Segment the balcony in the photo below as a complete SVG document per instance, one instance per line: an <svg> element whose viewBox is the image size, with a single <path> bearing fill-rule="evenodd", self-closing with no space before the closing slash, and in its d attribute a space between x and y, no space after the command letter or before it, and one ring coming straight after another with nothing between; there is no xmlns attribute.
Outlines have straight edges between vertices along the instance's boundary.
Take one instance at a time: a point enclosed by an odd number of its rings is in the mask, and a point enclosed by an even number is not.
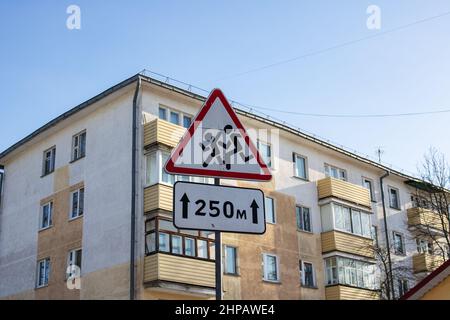
<svg viewBox="0 0 450 320"><path fill-rule="evenodd" d="M332 197L343 200L366 207L371 209L371 203L370 192L367 188L344 181L330 177L325 178L317 182L319 200L327 198Z"/></svg>
<svg viewBox="0 0 450 320"><path fill-rule="evenodd" d="M413 264L414 272L417 273L424 272L428 272L432 271L441 265L444 261L443 257L439 255L435 255L426 253L419 253L413 256Z"/></svg>
<svg viewBox="0 0 450 320"><path fill-rule="evenodd" d="M326 253L334 251L344 252L361 256L369 258L374 258L373 244L373 240L364 237L334 230L330 231L324 232L321 235L322 253Z"/></svg>
<svg viewBox="0 0 450 320"><path fill-rule="evenodd" d="M161 253L157 253L145 257L144 264L144 282L147 287L155 287L162 286L160 282L164 282L181 285L182 288L192 290L189 286L197 287L198 290L207 289L202 292L207 293L214 294L215 282L215 265L214 261L204 260Z"/></svg>
<svg viewBox="0 0 450 320"><path fill-rule="evenodd" d="M437 231L442 231L442 225L439 214L432 211L433 210L422 208L411 208L407 210L408 226L413 227L420 227L425 228L429 227ZM448 231L448 225L447 228Z"/></svg>
<svg viewBox="0 0 450 320"><path fill-rule="evenodd" d="M144 189L144 213L148 213L155 210L160 209L168 211L172 211L173 203L172 199L173 197L173 187L168 185L162 184L155 184Z"/></svg>
<svg viewBox="0 0 450 320"><path fill-rule="evenodd" d="M327 286L325 289L325 294L326 300L379 300L379 294L377 291L341 285L334 285L332 286Z"/></svg>
<svg viewBox="0 0 450 320"><path fill-rule="evenodd" d="M162 144L172 148L177 146L183 135L186 129L185 128L160 119L156 119L145 124L144 125L144 147L148 147L157 144Z"/></svg>

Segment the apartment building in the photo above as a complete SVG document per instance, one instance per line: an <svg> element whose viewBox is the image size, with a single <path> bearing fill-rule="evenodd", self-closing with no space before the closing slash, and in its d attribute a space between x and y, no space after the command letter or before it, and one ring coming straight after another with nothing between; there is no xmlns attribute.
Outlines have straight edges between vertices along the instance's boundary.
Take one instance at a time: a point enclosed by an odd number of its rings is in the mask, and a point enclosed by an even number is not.
<svg viewBox="0 0 450 320"><path fill-rule="evenodd" d="M214 232L177 230L172 223L172 185L177 180L212 183L211 178L172 176L163 171L163 165L205 100L203 96L142 74L138 74L105 91L53 120L0 154L0 164L3 168L0 204L0 298L9 299L215 299ZM431 213L415 207L412 195L422 185L419 180L388 168L282 124L243 110L236 110L245 127L257 131L256 143L274 178L268 182L220 180L222 184L263 189L266 197L266 234L258 235L224 233L222 237L223 299L380 299L380 283L383 273L375 248L389 245L392 264L405 267L393 280L397 298L442 262L428 250L428 243L421 243L411 225Z"/></svg>

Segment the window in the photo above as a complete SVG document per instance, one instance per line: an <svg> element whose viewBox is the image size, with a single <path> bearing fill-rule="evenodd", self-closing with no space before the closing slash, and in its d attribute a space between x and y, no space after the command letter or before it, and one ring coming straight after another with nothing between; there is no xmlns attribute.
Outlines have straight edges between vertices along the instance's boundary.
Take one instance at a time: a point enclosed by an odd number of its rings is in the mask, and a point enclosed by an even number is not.
<svg viewBox="0 0 450 320"><path fill-rule="evenodd" d="M274 200L273 199L269 197L265 197L265 202L266 218L266 222L268 223L275 224L276 221L275 216Z"/></svg>
<svg viewBox="0 0 450 320"><path fill-rule="evenodd" d="M363 186L368 189L370 193L371 201L375 202L375 196L373 186L373 182L372 180L367 178L363 178Z"/></svg>
<svg viewBox="0 0 450 320"><path fill-rule="evenodd" d="M77 273L76 267L77 269L78 267L80 271L81 269L82 255L82 249L75 249L77 250L72 250L68 252L67 270L66 275L67 279L72 277L76 275Z"/></svg>
<svg viewBox="0 0 450 320"><path fill-rule="evenodd" d="M45 204L41 207L40 226L39 224L40 229L44 229L48 228L52 226L52 220L53 206L53 202L49 202Z"/></svg>
<svg viewBox="0 0 450 320"><path fill-rule="evenodd" d="M395 254L399 255L403 255L405 254L404 241L403 235L399 233L394 231L393 233L394 243L394 248Z"/></svg>
<svg viewBox="0 0 450 320"><path fill-rule="evenodd" d="M432 244L430 241L423 239L416 239L416 241L417 249L418 253L427 253L431 254L433 253Z"/></svg>
<svg viewBox="0 0 450 320"><path fill-rule="evenodd" d="M166 120L167 120L167 109L163 108L164 107L159 107L159 119Z"/></svg>
<svg viewBox="0 0 450 320"><path fill-rule="evenodd" d="M299 263L300 274L301 284L302 286L307 287L313 288L316 287L315 278L315 274L313 266L313 264L311 263L300 260Z"/></svg>
<svg viewBox="0 0 450 320"><path fill-rule="evenodd" d="M312 232L311 223L310 210L309 208L297 206L296 208L297 224L297 229L305 231Z"/></svg>
<svg viewBox="0 0 450 320"><path fill-rule="evenodd" d="M36 284L38 288L41 287L46 286L48 285L50 270L50 258L47 258L42 260L38 261L37 268L37 284Z"/></svg>
<svg viewBox="0 0 450 320"><path fill-rule="evenodd" d="M408 285L408 281L405 279L397 279L397 288L399 297L401 297L409 290Z"/></svg>
<svg viewBox="0 0 450 320"><path fill-rule="evenodd" d="M322 228L324 232L332 230L338 230L355 234L369 238L372 238L370 213L348 207L335 203L330 203L325 205L321 206L321 210Z"/></svg>
<svg viewBox="0 0 450 320"><path fill-rule="evenodd" d="M325 259L326 277L326 285L341 284L362 288L371 289L375 289L375 264L367 263L367 262L339 256L336 256Z"/></svg>
<svg viewBox="0 0 450 320"><path fill-rule="evenodd" d="M208 232L193 230L181 230L176 228L170 219L159 217L147 219L145 226L145 251L147 255L158 252L170 253L172 254L214 260L214 232Z"/></svg>
<svg viewBox="0 0 450 320"><path fill-rule="evenodd" d="M263 279L267 281L279 282L278 258L277 256L269 254L263 254Z"/></svg>
<svg viewBox="0 0 450 320"><path fill-rule="evenodd" d="M146 155L146 185L149 186L158 183L162 183L173 184L177 181L181 180L184 181L188 181L204 183L212 183L213 179L212 178L198 177L194 177L168 174L164 169L164 165L170 156L170 153L162 150L156 150Z"/></svg>
<svg viewBox="0 0 450 320"><path fill-rule="evenodd" d="M192 120L192 116L188 114L185 114L179 111L173 110L164 106L160 106L158 112L158 117L163 120L168 121L176 125L181 125L186 128L189 128L190 125Z"/></svg>
<svg viewBox="0 0 450 320"><path fill-rule="evenodd" d="M372 238L374 241L375 246L379 247L378 238L378 230L377 226L372 226L371 232Z"/></svg>
<svg viewBox="0 0 450 320"><path fill-rule="evenodd" d="M227 274L237 275L238 274L237 269L237 248L235 247L226 245L225 248L225 263L224 272Z"/></svg>
<svg viewBox="0 0 450 320"><path fill-rule="evenodd" d="M400 209L399 194L399 190L391 187L388 188L389 192L389 201L390 207L396 209Z"/></svg>
<svg viewBox="0 0 450 320"><path fill-rule="evenodd" d="M272 166L271 159L271 145L269 144L264 143L258 140L257 142L257 146L262 159L267 166L270 167Z"/></svg>
<svg viewBox="0 0 450 320"><path fill-rule="evenodd" d="M180 117L178 112L170 111L170 122L174 124L179 125Z"/></svg>
<svg viewBox="0 0 450 320"><path fill-rule="evenodd" d="M72 137L72 161L78 160L79 159L85 156L86 150L86 133L85 131L83 132L78 134Z"/></svg>
<svg viewBox="0 0 450 320"><path fill-rule="evenodd" d="M43 163L43 170L42 175L44 176L53 172L55 168L55 161L56 151L56 147L53 147L49 149L45 151L44 150Z"/></svg>
<svg viewBox="0 0 450 320"><path fill-rule="evenodd" d="M293 156L294 165L295 171L295 176L306 180L308 179L307 173L307 169L306 158L302 156L298 155L294 153Z"/></svg>
<svg viewBox="0 0 450 320"><path fill-rule="evenodd" d="M73 219L82 216L84 212L84 188L81 188L71 193L71 206L70 219Z"/></svg>
<svg viewBox="0 0 450 320"><path fill-rule="evenodd" d="M325 172L326 176L331 177L345 181L347 180L347 175L345 170L328 164L325 164Z"/></svg>
<svg viewBox="0 0 450 320"><path fill-rule="evenodd" d="M190 127L192 121L192 117L185 115L183 117L183 127L188 128Z"/></svg>

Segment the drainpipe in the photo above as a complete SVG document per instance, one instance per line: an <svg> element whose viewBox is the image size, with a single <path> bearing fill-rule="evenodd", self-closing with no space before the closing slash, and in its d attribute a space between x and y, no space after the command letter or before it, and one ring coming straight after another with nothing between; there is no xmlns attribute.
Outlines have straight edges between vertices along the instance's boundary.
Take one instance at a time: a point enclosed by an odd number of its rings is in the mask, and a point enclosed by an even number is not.
<svg viewBox="0 0 450 320"><path fill-rule="evenodd" d="M392 268L391 255L390 248L389 235L387 223L387 218L385 200L384 190L383 183L383 179L390 175L389 171L387 171L384 175L380 177L380 185L382 202L383 212L384 227L386 244L388 256L389 276L388 282L390 289L388 287L390 295L394 301L395 298L394 285L394 284L392 272Z"/></svg>
<svg viewBox="0 0 450 320"><path fill-rule="evenodd" d="M0 165L0 212L1 214L2 202L3 191L4 177L5 175L4 170L4 166L2 165Z"/></svg>
<svg viewBox="0 0 450 320"><path fill-rule="evenodd" d="M138 107L138 98L141 86L141 79L139 75L137 77L137 83L134 95L133 102L132 110L133 114L132 119L132 161L131 184L132 182L131 191L131 226L130 249L130 300L135 300L135 237L136 211L136 179L137 171L136 173L137 151L137 132L138 128L137 124L139 108Z"/></svg>

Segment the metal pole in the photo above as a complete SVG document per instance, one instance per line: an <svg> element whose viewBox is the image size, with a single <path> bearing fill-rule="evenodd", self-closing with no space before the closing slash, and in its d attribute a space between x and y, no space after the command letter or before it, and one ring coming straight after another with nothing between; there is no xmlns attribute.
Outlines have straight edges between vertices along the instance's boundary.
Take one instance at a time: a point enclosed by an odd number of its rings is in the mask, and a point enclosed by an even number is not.
<svg viewBox="0 0 450 320"><path fill-rule="evenodd" d="M221 232L216 230L215 235L215 276L216 296L216 300L222 300L222 284L221 255ZM220 185L220 179L215 177L214 181L214 185Z"/></svg>

